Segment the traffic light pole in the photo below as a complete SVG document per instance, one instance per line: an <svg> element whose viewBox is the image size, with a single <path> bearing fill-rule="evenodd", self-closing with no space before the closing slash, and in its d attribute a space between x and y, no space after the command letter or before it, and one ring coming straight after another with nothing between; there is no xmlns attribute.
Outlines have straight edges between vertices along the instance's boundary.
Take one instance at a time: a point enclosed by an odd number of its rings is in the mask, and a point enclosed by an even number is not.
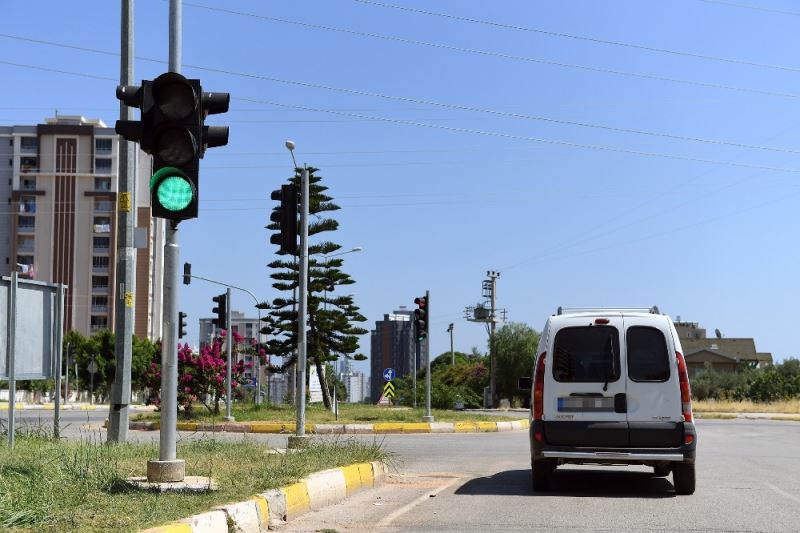
<svg viewBox="0 0 800 533"><path fill-rule="evenodd" d="M185 475L185 461L176 459L177 389L177 295L179 275L179 250L177 230L178 221L170 220L166 222L166 239L164 249L164 264L162 330L161 393L160 420L159 461L147 461L147 477L149 482L183 482ZM181 0L169 0L169 71L179 73L181 60Z"/></svg>
<svg viewBox="0 0 800 533"><path fill-rule="evenodd" d="M115 370L109 415L108 442L126 442L128 437L129 415L129 407L131 396L131 373L135 283L135 250L133 244L133 230L135 219L135 194L136 143L121 139L119 145L119 161L117 225L117 255L116 274L118 294L115 303ZM132 84L134 75L133 18L133 0L121 0L121 54L120 85L126 86ZM133 120L133 109L120 101L120 120Z"/></svg>
<svg viewBox="0 0 800 533"><path fill-rule="evenodd" d="M296 435L289 438L289 448L304 448L305 432L306 363L307 357L306 330L307 312L308 260L308 222L309 200L309 174L307 168L302 168L301 174L300 240L299 269L299 299L298 322L298 357L296 365L297 369L297 406Z"/></svg>
<svg viewBox="0 0 800 533"><path fill-rule="evenodd" d="M425 298L427 313L427 323L426 325L428 332L425 337L426 357L426 415L422 417L424 422L433 422L434 418L431 411L431 368L430 345L430 309L430 293L426 290Z"/></svg>
<svg viewBox="0 0 800 533"><path fill-rule="evenodd" d="M225 318L226 338L227 363L226 368L226 413L225 420L231 422L235 420L232 414L232 346L231 316L231 287L226 288L226 314Z"/></svg>

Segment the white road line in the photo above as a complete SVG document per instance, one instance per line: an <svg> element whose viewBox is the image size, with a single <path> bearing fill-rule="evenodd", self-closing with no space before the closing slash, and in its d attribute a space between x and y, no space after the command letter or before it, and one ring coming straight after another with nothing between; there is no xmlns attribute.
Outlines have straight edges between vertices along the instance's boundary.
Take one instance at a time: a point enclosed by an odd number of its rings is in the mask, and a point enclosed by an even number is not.
<svg viewBox="0 0 800 533"><path fill-rule="evenodd" d="M800 503L800 497L791 494L784 491L768 482L765 482L765 485L778 494L781 495L798 503Z"/></svg>
<svg viewBox="0 0 800 533"><path fill-rule="evenodd" d="M456 477L451 480L447 483L439 487L432 491L426 491L426 493L393 512L376 524L379 527L384 527L389 525L396 519L409 511L418 505L430 499L430 497L439 493L445 490L457 482L462 481L462 478Z"/></svg>

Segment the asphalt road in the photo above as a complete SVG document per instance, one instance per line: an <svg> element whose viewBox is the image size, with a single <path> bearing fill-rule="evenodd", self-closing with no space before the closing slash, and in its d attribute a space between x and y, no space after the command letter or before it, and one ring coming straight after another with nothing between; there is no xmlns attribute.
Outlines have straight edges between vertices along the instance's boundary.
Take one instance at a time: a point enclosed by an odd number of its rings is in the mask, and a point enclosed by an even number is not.
<svg viewBox="0 0 800 533"><path fill-rule="evenodd" d="M341 504L302 516L281 529L288 531L317 531L323 529L346 531L708 531L800 531L800 422L733 420L699 420L697 490L693 496L676 496L670 478L656 478L646 467L562 467L555 473L554 490L544 495L531 493L527 432L448 435L387 435L384 445L398 454L401 463L386 485L380 489L358 494Z"/></svg>
<svg viewBox="0 0 800 533"><path fill-rule="evenodd" d="M693 496L676 496L670 478L656 478L646 467L560 467L554 477L554 491L536 495L531 492L527 431L493 433L393 435L347 437L379 442L396 456L395 467L383 488L357 494L340 504L305 515L281 528L287 531L513 531L742 531L800 531L800 423L760 420L698 420L697 490ZM107 416L107 411L62 412L62 434L71 439L91 435L105 438L105 432L97 428ZM234 439L255 439L276 448L286 447L286 435L217 434L215 438ZM157 441L159 432L130 431L130 441ZM53 421L49 412L24 412L30 423ZM201 435L180 431L179 439L195 439Z"/></svg>

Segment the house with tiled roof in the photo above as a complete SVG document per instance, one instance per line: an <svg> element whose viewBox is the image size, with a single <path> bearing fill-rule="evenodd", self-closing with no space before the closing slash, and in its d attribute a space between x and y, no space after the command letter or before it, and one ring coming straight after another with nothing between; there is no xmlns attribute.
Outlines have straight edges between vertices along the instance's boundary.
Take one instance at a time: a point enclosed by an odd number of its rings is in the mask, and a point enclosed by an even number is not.
<svg viewBox="0 0 800 533"><path fill-rule="evenodd" d="M757 352L753 338L733 338L725 337L717 330L714 338L707 338L705 328L700 328L698 322L683 322L679 320L674 323L684 352L685 358L690 375L707 366L718 372L737 372L746 368L756 368L772 364L772 353Z"/></svg>

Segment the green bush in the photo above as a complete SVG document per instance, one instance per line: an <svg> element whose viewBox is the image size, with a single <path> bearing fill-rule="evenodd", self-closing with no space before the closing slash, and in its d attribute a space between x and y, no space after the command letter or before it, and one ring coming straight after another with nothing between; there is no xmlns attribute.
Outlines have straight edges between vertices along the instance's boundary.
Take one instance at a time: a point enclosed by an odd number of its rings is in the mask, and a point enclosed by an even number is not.
<svg viewBox="0 0 800 533"><path fill-rule="evenodd" d="M714 399L719 400L748 400L758 402L772 402L800 397L800 359L787 359L781 363L757 369L746 369L737 373L719 373L708 367L697 372L691 379L692 392L695 399L700 400Z"/></svg>

